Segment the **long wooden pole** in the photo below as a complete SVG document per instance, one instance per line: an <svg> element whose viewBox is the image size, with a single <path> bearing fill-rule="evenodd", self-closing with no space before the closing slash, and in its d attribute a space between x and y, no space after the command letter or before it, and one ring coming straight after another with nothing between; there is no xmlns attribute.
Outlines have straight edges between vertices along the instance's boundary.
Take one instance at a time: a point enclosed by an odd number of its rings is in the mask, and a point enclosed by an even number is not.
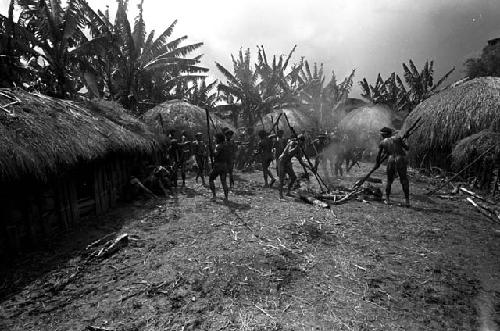
<svg viewBox="0 0 500 331"><path fill-rule="evenodd" d="M321 190L323 186L325 188L328 193L329 189L317 172L315 170L314 166L308 157L303 147L299 145L302 153L304 156L312 172L319 184ZM298 137L294 129L291 125L287 116L284 112L282 113L290 129L290 130L295 137ZM304 166L304 170L307 172Z"/></svg>
<svg viewBox="0 0 500 331"><path fill-rule="evenodd" d="M208 145L210 159L212 167L213 169L214 162L212 145L212 141L210 133L210 117L208 109L205 109L206 116L207 134L209 146Z"/></svg>

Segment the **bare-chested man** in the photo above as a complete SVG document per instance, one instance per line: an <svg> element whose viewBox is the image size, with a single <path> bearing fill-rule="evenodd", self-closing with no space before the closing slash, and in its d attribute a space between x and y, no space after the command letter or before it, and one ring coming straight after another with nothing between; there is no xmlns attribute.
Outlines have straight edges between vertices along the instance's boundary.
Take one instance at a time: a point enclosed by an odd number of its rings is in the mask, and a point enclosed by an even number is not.
<svg viewBox="0 0 500 331"><path fill-rule="evenodd" d="M225 144L225 137L223 133L217 133L215 136L215 140L214 161L213 168L209 175L209 186L212 192L212 201L216 201L216 190L214 181L217 177L221 177L220 178L224 193L224 200L227 201L228 199L228 191L227 178L229 158L229 153L226 145Z"/></svg>
<svg viewBox="0 0 500 331"><path fill-rule="evenodd" d="M279 187L279 194L281 199L283 199L283 187L286 174L289 176L290 181L288 185L287 194L289 196L292 188L294 185L297 178L295 173L293 169L292 160L295 156L305 169L306 166L302 159L302 154L301 149L303 148L305 141L305 137L301 134L295 139L291 139L287 144L283 152L279 158L279 180L280 178Z"/></svg>
<svg viewBox="0 0 500 331"><path fill-rule="evenodd" d="M385 153L388 155L387 168L386 203L389 204L390 202L391 186L397 174L400 180L405 197L405 207L410 207L409 194L409 181L407 175L407 168L408 164L406 156L406 152L409 148L402 138L397 136L392 136L393 132L391 128L385 127L380 130L381 135L383 139L380 144L376 162L376 168L380 165L382 154Z"/></svg>

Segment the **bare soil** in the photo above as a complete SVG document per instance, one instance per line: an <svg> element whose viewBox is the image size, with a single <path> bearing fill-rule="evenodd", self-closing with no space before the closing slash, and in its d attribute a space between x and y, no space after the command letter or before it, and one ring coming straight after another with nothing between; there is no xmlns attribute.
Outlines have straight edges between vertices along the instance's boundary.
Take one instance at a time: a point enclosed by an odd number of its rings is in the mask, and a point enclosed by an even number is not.
<svg viewBox="0 0 500 331"><path fill-rule="evenodd" d="M84 330L90 327L112 330L486 330L497 330L500 322L500 238L494 234L500 225L490 222L461 199L448 200L425 196L430 180L419 175L411 178L412 207L408 209L396 205L403 200L399 184L394 185L394 205L387 206L381 203L353 201L328 210L301 203L292 198L280 202L276 189L263 188L261 174L257 172L240 173L229 203L211 202L209 190L189 180L187 189L180 190L175 198L135 203L118 209L101 218L84 224L42 252L31 254L0 273L0 330ZM82 252L89 243L109 233L128 233L132 238L127 246L107 259L87 262ZM350 185L369 168L364 163L361 169L357 168L339 184ZM374 177L384 178L383 170L379 170Z"/></svg>

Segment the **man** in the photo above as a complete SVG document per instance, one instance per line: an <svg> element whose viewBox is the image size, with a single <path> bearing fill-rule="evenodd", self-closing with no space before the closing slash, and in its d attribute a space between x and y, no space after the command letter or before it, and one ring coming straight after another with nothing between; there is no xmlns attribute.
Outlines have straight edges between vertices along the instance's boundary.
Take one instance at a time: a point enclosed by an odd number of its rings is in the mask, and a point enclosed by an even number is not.
<svg viewBox="0 0 500 331"><path fill-rule="evenodd" d="M272 187L276 180L272 174L269 169L271 163L273 159L272 148L272 142L265 130L259 130L258 135L260 140L258 144L257 154L260 155L262 167L263 177L264 177L265 187ZM268 182L268 178L272 179Z"/></svg>
<svg viewBox="0 0 500 331"><path fill-rule="evenodd" d="M390 205L391 186L397 174L399 177L405 197L405 206L410 207L409 194L409 181L407 175L407 168L408 164L406 156L406 152L409 148L402 138L397 136L392 136L393 132L391 128L385 127L380 130L381 135L383 139L380 144L375 167L381 166L380 165L383 152L389 156L388 158L386 172L387 170L386 199L386 203Z"/></svg>
<svg viewBox="0 0 500 331"><path fill-rule="evenodd" d="M207 146L203 140L203 133L199 132L195 135L196 139L192 145L193 151L195 158L197 166L197 172L195 180L197 183L199 178L201 177L202 185L205 186L206 184L204 175L208 165L208 150Z"/></svg>
<svg viewBox="0 0 500 331"><path fill-rule="evenodd" d="M226 141L225 144L227 148L228 156L228 171L230 187L232 190L234 187L234 170L236 158L237 150L238 152L238 147L234 141L233 139L234 135L234 131L228 128L225 129L227 130L223 130L225 137Z"/></svg>
<svg viewBox="0 0 500 331"><path fill-rule="evenodd" d="M279 158L280 156L283 152L288 142L288 141L284 136L284 130L280 129L278 130L277 131L277 136L273 144L273 150L274 156L276 163L277 176L280 177L279 172Z"/></svg>
<svg viewBox="0 0 500 331"><path fill-rule="evenodd" d="M216 192L214 180L218 177L220 178L224 193L224 201L228 201L228 188L226 178L228 170L229 156L228 152L227 147L224 143L225 141L225 137L223 133L217 133L215 136L215 142L216 144L214 152L214 161L213 168L209 175L209 186L212 192L212 201L216 201Z"/></svg>
<svg viewBox="0 0 500 331"><path fill-rule="evenodd" d="M181 134L181 140L178 144L179 146L179 158L178 167L180 168L181 172L182 183L182 187L185 187L186 173L186 163L189 159L191 155L191 143L188 138L184 130Z"/></svg>
<svg viewBox="0 0 500 331"><path fill-rule="evenodd" d="M168 165L172 170L171 177L172 185L173 187L177 187L177 182L178 176L177 171L179 164L181 156L180 155L180 146L179 148L178 140L174 138L170 139L170 144L168 148L167 155L167 161Z"/></svg>
<svg viewBox="0 0 500 331"><path fill-rule="evenodd" d="M304 147L305 137L301 134L295 139L291 139L287 144L283 152L279 158L279 167L280 165L279 174L279 180L280 178L279 187L279 191L280 199L283 199L283 187L286 174L289 176L290 180L287 191L287 196L289 196L292 188L297 178L297 177L293 169L292 160L293 157L296 157L303 167L306 168L306 166L302 159L302 155L301 150Z"/></svg>
<svg viewBox="0 0 500 331"><path fill-rule="evenodd" d="M316 173L318 170L319 165L323 166L321 167L322 170L325 176L328 177L327 164L328 161L326 155L326 149L328 145L327 136L324 134L319 134L317 139L313 140L313 145L315 153L315 159L314 168Z"/></svg>

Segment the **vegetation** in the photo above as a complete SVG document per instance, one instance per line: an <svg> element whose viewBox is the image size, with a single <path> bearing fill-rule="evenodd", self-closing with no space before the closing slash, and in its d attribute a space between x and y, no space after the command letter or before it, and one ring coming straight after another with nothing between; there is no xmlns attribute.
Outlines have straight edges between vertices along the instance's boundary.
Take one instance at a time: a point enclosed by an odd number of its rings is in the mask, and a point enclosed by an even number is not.
<svg viewBox="0 0 500 331"><path fill-rule="evenodd" d="M483 48L481 56L478 58L471 58L466 60L464 64L465 68L466 75L470 78L490 76L496 77L500 76L500 42L497 40L492 40Z"/></svg>
<svg viewBox="0 0 500 331"><path fill-rule="evenodd" d="M156 40L154 30L147 34L142 8L143 0L139 4L139 13L132 29L127 14L127 1L119 0L114 24L110 21L109 13L96 12L83 0L69 0L64 7L62 1L24 0L18 2L21 12L19 21L14 24L12 12L14 7L14 0L10 3L9 17L1 17L1 28L7 37L1 39L2 45L6 44L2 55L8 64L15 63L26 63L26 69L34 77L27 81L21 70L5 77L12 77L9 81L1 82L3 86L19 85L20 80L30 87L47 94L63 98L75 98L85 86L90 97L104 97L118 101L127 108L134 110L158 103L176 97L183 86L200 78L200 74L209 70L198 65L201 57L185 58L204 44L198 43L181 46L188 36L168 40L176 24L175 20ZM6 65L1 70L15 70L19 67ZM87 39L85 27L89 30L92 39ZM9 38L18 34L22 38Z"/></svg>
<svg viewBox="0 0 500 331"><path fill-rule="evenodd" d="M375 85L370 85L365 77L359 83L363 91L362 97L376 104L384 104L397 111L406 111L410 112L421 102L437 92L442 83L451 75L455 68L450 70L435 83L433 61L427 61L424 65L423 69L419 72L411 58L408 64L402 63L403 69L404 84L399 75L393 73L384 81L379 72Z"/></svg>
<svg viewBox="0 0 500 331"><path fill-rule="evenodd" d="M323 71L323 65L318 66L315 62L312 72L308 61L303 58L297 63L290 65L291 58L297 46L290 51L286 57L274 55L272 62L268 61L264 46L259 46L257 62L252 70L249 49L244 53L240 50L238 58L232 56L233 64L233 73L218 63L217 67L226 78L228 82L219 84L218 89L222 93L224 100L231 100L232 104L236 102L239 106L230 108L238 114L234 117L241 117L248 126L252 126L260 120L274 108L286 106L297 106L305 108L322 117L325 110L332 111L345 101L352 87L355 70L339 84L333 71L332 76L326 87Z"/></svg>
<svg viewBox="0 0 500 331"><path fill-rule="evenodd" d="M402 132L419 118L421 118L421 126L409 137L409 144L411 148L409 156L411 164L416 167L432 165L448 169L452 163L448 157L456 143L460 140L485 129L489 129L496 132L500 132L500 119L498 115L498 105L500 101L500 78L484 77L470 80L453 88L447 89L442 92L427 99L415 108L406 119Z"/></svg>

